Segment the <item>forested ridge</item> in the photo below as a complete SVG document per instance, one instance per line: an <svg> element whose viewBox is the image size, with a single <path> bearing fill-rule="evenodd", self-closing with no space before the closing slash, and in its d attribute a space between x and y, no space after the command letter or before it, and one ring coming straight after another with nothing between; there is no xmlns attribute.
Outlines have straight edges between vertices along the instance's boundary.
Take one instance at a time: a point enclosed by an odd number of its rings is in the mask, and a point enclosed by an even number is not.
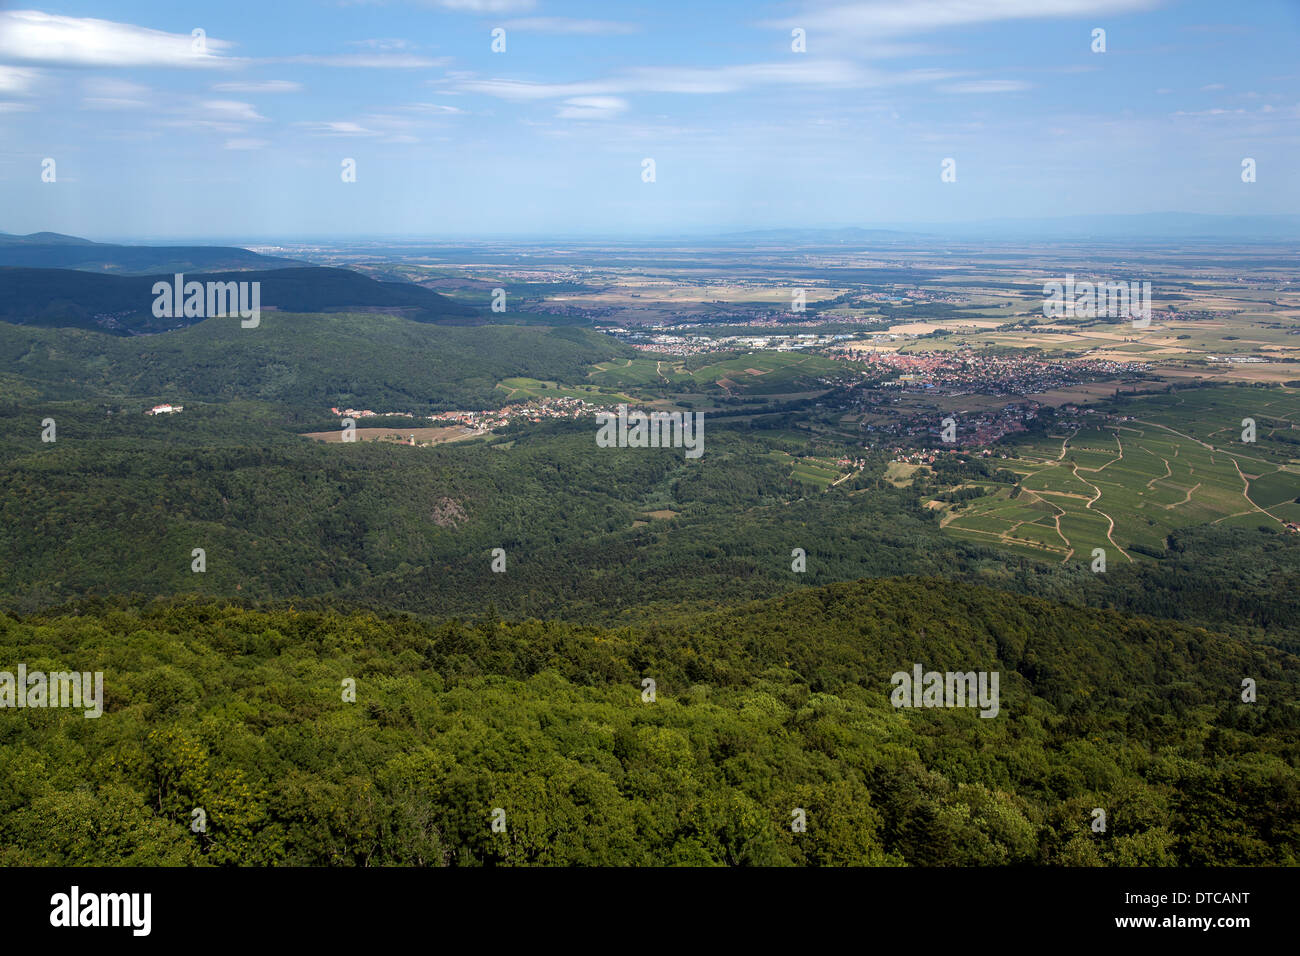
<svg viewBox="0 0 1300 956"><path fill-rule="evenodd" d="M0 265L0 315L7 321L39 326L97 329L97 318L112 316L114 333L160 332L206 320L204 292L199 292L201 316L188 316L170 306L170 290L166 318L155 316L156 283L163 282L170 289L182 267L168 274L125 275L57 268L29 268ZM380 282L348 269L310 267L281 261L262 271L192 271L182 279L187 287L196 282L203 291L212 283L247 283L244 289L257 288L259 306L303 313L375 309L402 309L415 321L460 321L468 325L477 319L477 311L412 283ZM252 292L245 291L244 306ZM59 250L83 248L63 246Z"/></svg>
<svg viewBox="0 0 1300 956"><path fill-rule="evenodd" d="M686 608L706 610L816 585L899 573L956 578L1076 605L1107 607L1205 625L1231 634L1300 651L1300 538L1251 529L1204 526L1172 534L1168 557L1091 574L1086 564L1053 565L949 538L913 490L883 480L887 456L825 441L818 453L866 455L864 472L824 493L795 481L786 452L801 450L808 440L738 425L711 425L704 465L666 449L608 455L595 448L589 423L520 425L488 439L421 449L378 443L321 445L294 433L316 425L260 402L188 406L183 416L155 420L113 403L14 403L0 411L30 426L0 434L0 607L27 613L94 596L193 593L260 604L293 601L300 607L393 609L477 618L492 604L504 615L612 623L642 619ZM36 439L42 407L59 422L59 441L44 446ZM506 551L506 573L490 573L493 548ZM806 573L791 573L794 548L807 552ZM205 549L206 572L191 571L194 548Z"/></svg>
<svg viewBox="0 0 1300 956"><path fill-rule="evenodd" d="M177 331L124 338L89 330L31 328L0 322L0 377L6 398L38 397L42 402L103 398L158 401L267 401L288 413L326 415L331 406L418 413L441 409L499 407L504 395L495 384L510 375L581 380L590 365L630 351L604 335L578 328L545 329L510 326L454 327L416 322L392 315L339 313L296 314L266 311L256 329L241 328L239 318L213 318Z"/></svg>
<svg viewBox="0 0 1300 956"><path fill-rule="evenodd" d="M407 615L246 610L199 598L84 606L79 613L0 618L3 660L105 673L105 714L97 720L65 711L30 711L0 726L0 861L9 864L776 864L1294 864L1300 841L1298 661L1288 653L1181 625L1059 605L979 587L925 579L888 579L831 585L725 611L615 629L537 620L426 620ZM893 709L889 676L916 663L933 670L1000 670L1002 710L995 720L965 709ZM1241 702L1242 678L1258 681L1258 701ZM207 832L190 832L193 809L206 812ZM792 832L794 809L806 812L807 832ZM1097 807L1107 812L1105 833L1090 828ZM356 702L343 701L344 679L356 680ZM658 685L652 704L641 697L646 676ZM489 827L496 809L504 811L505 833Z"/></svg>

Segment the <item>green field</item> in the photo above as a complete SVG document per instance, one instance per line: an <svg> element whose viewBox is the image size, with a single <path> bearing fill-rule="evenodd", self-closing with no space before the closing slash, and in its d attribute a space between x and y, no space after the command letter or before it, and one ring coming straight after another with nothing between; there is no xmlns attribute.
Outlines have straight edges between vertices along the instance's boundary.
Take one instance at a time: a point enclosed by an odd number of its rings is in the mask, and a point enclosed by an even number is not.
<svg viewBox="0 0 1300 956"><path fill-rule="evenodd" d="M844 475L844 471L832 459L813 457L796 457L784 452L775 452L775 456L780 460L789 462L791 467L790 476L799 482L812 486L818 490L824 490Z"/></svg>
<svg viewBox="0 0 1300 956"><path fill-rule="evenodd" d="M536 400L550 398L573 398L599 405L615 405L621 403L631 403L633 399L624 394L589 385L562 385L553 381L545 381L524 377L506 378L495 387L504 392L507 401Z"/></svg>
<svg viewBox="0 0 1300 956"><path fill-rule="evenodd" d="M728 394L777 394L811 390L820 387L819 379L852 370L847 364L817 355L799 352L760 351L725 359L688 370L686 360L679 357L624 359L597 364L589 375L591 382L606 388L668 386L715 390Z"/></svg>
<svg viewBox="0 0 1300 956"><path fill-rule="evenodd" d="M1178 528L1208 524L1286 531L1284 522L1300 519L1300 463L1295 458L1300 446L1282 439L1300 440L1300 394L1296 390L1235 387L1139 397L1120 402L1049 438L1026 443L1005 466L1023 476L1014 490L1002 486L989 496L944 511L943 528L959 537L1064 561L1091 561L1094 548L1105 549L1107 563L1142 560L1144 553L1163 553L1167 535ZM1256 419L1257 442L1242 442L1242 418Z"/></svg>

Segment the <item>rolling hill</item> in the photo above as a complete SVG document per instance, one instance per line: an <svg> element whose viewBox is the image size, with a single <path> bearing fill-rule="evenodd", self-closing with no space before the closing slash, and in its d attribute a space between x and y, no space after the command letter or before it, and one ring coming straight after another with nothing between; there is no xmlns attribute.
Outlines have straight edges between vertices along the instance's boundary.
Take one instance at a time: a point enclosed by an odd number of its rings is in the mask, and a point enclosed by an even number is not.
<svg viewBox="0 0 1300 956"><path fill-rule="evenodd" d="M174 281L174 274L126 276L96 274L76 270L0 267L0 319L14 324L53 327L73 327L129 334L164 331L202 322L202 318L154 317L154 283ZM317 267L296 267L271 270L185 274L185 282L259 282L261 308L295 313L380 311L400 314L414 321L472 325L479 312L436 293L408 283L378 282L351 270Z"/></svg>
<svg viewBox="0 0 1300 956"><path fill-rule="evenodd" d="M242 248L219 246L143 246L93 242L82 238L49 232L40 232L22 236L0 233L0 266L55 269L72 269L113 274L145 274L165 272L215 270L269 270L303 265L295 260L259 254Z"/></svg>

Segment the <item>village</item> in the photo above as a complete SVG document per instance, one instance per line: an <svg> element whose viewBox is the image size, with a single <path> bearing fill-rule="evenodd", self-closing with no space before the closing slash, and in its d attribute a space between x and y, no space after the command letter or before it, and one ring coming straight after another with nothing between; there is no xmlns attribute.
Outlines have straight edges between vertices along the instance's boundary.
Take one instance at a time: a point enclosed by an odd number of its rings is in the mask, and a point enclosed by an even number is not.
<svg viewBox="0 0 1300 956"><path fill-rule="evenodd" d="M455 438L474 437L520 421L538 423L548 420L572 420L595 415L607 407L571 397L548 397L486 410L448 410L417 418L434 423L434 427L405 431L401 429L365 429L379 434L373 440L395 441L412 445L436 444L450 439L446 430L458 425L468 431ZM337 418L354 420L404 418L418 420L412 412L377 412L373 410L331 407L330 411Z"/></svg>
<svg viewBox="0 0 1300 956"><path fill-rule="evenodd" d="M898 375L879 381L879 387L918 391L929 391L948 396L973 395L1018 395L1035 394L1087 382L1137 378L1151 368L1149 364L1088 359L1066 362L1045 360L1019 355L994 355L966 350L902 354L888 351L843 349L829 353L832 358L863 363L884 375Z"/></svg>
<svg viewBox="0 0 1300 956"><path fill-rule="evenodd" d="M692 324L671 327L672 331L655 329L644 331L629 330L620 328L606 330L610 335L623 341L639 351L683 357L708 353L753 350L791 351L826 347L854 337L848 334L828 334L802 333L790 334L714 336L695 334L680 334L680 330L697 326Z"/></svg>

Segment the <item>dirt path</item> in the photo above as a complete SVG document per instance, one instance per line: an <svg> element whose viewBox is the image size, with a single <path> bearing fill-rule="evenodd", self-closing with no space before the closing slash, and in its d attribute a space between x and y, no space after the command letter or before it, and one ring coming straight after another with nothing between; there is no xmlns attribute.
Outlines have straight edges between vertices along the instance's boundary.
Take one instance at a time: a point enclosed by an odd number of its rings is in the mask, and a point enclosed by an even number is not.
<svg viewBox="0 0 1300 956"><path fill-rule="evenodd" d="M1061 451L1056 460L1058 462L1062 460L1067 451L1068 441L1078 433L1079 429L1077 427L1074 432L1062 439L1062 446Z"/></svg>
<svg viewBox="0 0 1300 956"><path fill-rule="evenodd" d="M1143 422L1165 430L1199 444L1211 452L1211 462L1215 464L1214 451L1223 454L1231 460L1239 477L1243 482L1243 497L1252 507L1255 511L1265 514L1280 524L1284 523L1281 519L1256 503L1250 496L1250 480L1241 470L1237 455L1217 448L1192 436L1157 423ZM1240 455L1243 459L1264 464L1271 464L1261 459L1245 455Z"/></svg>
<svg viewBox="0 0 1300 956"><path fill-rule="evenodd" d="M1065 511L1054 504L1043 499L1037 492L1023 487L1022 484L1022 491L1034 497L1037 501L1050 507L1057 513L1054 516L1055 530L1058 535L1067 549L1067 552L1061 563L1065 563L1073 555L1074 551L1068 539L1063 533L1060 524L1061 517L1065 515Z"/></svg>
<svg viewBox="0 0 1300 956"><path fill-rule="evenodd" d="M1231 458L1235 461L1237 457L1262 464L1270 464L1267 460L1248 455L1227 451L1200 440L1191 435L1180 432L1167 426L1156 423L1145 421L1141 423L1151 425L1192 441L1211 452L1211 459L1214 464L1213 453L1217 452Z"/></svg>
<svg viewBox="0 0 1300 956"><path fill-rule="evenodd" d="M850 471L850 472L832 482L829 487L835 487L840 483L860 473L861 469Z"/></svg>
<svg viewBox="0 0 1300 956"><path fill-rule="evenodd" d="M1157 455L1151 452L1143 446L1138 446L1154 457L1158 457L1164 464L1166 468L1166 475L1151 479L1146 486L1149 491L1155 482L1163 480L1172 476L1172 472L1169 460Z"/></svg>
<svg viewBox="0 0 1300 956"><path fill-rule="evenodd" d="M1123 460L1124 455L1122 443L1117 432L1113 432L1118 448L1119 453L1118 457L1114 458L1097 468L1093 469L1084 468L1078 470L1088 471L1095 474L1106 469L1110 465Z"/></svg>
<svg viewBox="0 0 1300 956"><path fill-rule="evenodd" d="M1107 539L1126 559L1133 563L1132 557L1119 546L1112 537L1115 524L1111 516L1099 509L1093 509L1093 504L1100 499L1102 493L1100 488L1085 480L1078 473L1077 464L1074 469L1074 477L1093 488L1095 495L1084 507L1088 510L1094 510L1108 521Z"/></svg>
<svg viewBox="0 0 1300 956"><path fill-rule="evenodd" d="M1182 501L1165 505L1163 506L1167 511L1190 502L1191 496L1202 484L1198 482L1197 484L1187 491L1185 497Z"/></svg>
<svg viewBox="0 0 1300 956"><path fill-rule="evenodd" d="M1243 496L1248 503L1256 510L1265 514L1280 524L1284 521L1266 509L1260 506L1249 497L1250 481L1241 470L1239 465L1235 458L1231 458L1239 476L1242 480L1244 485L1243 492Z"/></svg>

